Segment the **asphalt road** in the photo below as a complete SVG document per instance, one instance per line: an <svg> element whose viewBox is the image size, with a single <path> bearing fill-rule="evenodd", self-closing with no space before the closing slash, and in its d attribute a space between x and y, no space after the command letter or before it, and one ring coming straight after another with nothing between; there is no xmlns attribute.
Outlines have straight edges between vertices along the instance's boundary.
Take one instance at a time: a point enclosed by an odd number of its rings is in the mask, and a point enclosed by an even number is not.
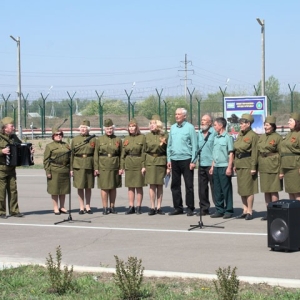
<svg viewBox="0 0 300 300"><path fill-rule="evenodd" d="M80 270L102 270L110 272L115 266L114 254L125 261L130 255L142 259L142 264L145 268L145 275L163 276L202 277L211 278L219 267L237 267L237 275L250 282L265 282L287 286L300 286L300 274L297 261L300 261L300 252L271 251L267 244L267 222L259 220L266 213L263 194L255 195L254 219L250 221L235 219L213 219L205 215L202 220L205 226L224 226L224 228L205 227L189 231L191 225L197 225L199 220L197 216L188 217L184 215L173 216L163 215L148 216L149 204L148 187L144 188L143 215L124 215L128 204L126 187L118 189L116 204L118 215L103 215L99 189L95 188L92 193L92 207L94 214L78 215L77 191L73 188L70 200L67 196L66 207L71 203L71 214L57 216L53 214L52 200L46 191L46 178L43 170L27 169L19 169L18 176L19 205L21 212L25 214L25 218L16 218L0 219L0 233L1 237L0 258L1 265L5 266L31 263L44 264L49 253L55 254L56 248L61 245L63 262ZM166 213L172 210L172 200L170 187L164 189L163 209ZM233 177L235 217L242 212L242 203L236 191L236 178ZM195 174L195 207L199 210L197 182L197 174ZM279 198L284 199L288 196L282 191ZM72 222L68 221L68 217L72 217ZM62 221L59 225L53 224Z"/></svg>

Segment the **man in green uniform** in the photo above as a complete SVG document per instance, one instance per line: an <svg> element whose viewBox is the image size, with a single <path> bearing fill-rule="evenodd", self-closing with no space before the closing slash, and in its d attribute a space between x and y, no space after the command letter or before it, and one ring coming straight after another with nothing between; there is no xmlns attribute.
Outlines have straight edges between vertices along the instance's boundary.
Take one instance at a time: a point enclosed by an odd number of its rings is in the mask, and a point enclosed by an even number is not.
<svg viewBox="0 0 300 300"><path fill-rule="evenodd" d="M217 133L216 137L214 138L213 151L212 155L213 157L213 161L212 166L209 172L213 175L214 185L214 191L216 212L210 216L212 218L217 218L222 217L225 219L231 218L233 213L233 198L232 183L231 178L233 171L233 161L234 157L233 150L233 138L226 131L226 127L227 123L224 117L218 117L214 122L214 128Z"/></svg>
<svg viewBox="0 0 300 300"><path fill-rule="evenodd" d="M24 215L20 213L18 203L17 181L16 178L16 167L8 165L7 166L10 153L10 148L7 144L22 143L22 142L15 134L14 120L10 117L6 117L1 120L0 147L0 218L5 219L7 218L6 213L6 194L8 195L8 199L9 211L10 215L16 217L23 217Z"/></svg>
<svg viewBox="0 0 300 300"><path fill-rule="evenodd" d="M80 135L73 138L71 142L71 148L72 152L71 157L71 176L74 176L73 186L78 189L79 204L80 206L79 214L84 214L86 211L89 215L93 213L90 206L91 196L91 189L94 188L94 152L96 139L95 136L91 136L89 133L90 129L90 120L83 120L79 128L80 132ZM86 205L84 209L84 200L85 198Z"/></svg>

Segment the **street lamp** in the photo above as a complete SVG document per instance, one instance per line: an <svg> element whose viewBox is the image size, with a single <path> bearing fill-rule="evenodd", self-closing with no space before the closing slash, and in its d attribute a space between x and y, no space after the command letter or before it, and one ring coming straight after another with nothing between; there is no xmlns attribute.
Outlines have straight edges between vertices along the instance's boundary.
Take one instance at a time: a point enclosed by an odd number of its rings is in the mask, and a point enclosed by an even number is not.
<svg viewBox="0 0 300 300"><path fill-rule="evenodd" d="M261 95L264 96L265 94L265 21L258 18L257 17L257 21L261 27L261 31L262 49L262 72L261 89Z"/></svg>
<svg viewBox="0 0 300 300"><path fill-rule="evenodd" d="M17 44L17 55L18 73L18 92L17 90L18 96L18 136L21 140L22 138L21 119L21 69L20 44L20 38L19 36L16 40L11 34L10 36Z"/></svg>

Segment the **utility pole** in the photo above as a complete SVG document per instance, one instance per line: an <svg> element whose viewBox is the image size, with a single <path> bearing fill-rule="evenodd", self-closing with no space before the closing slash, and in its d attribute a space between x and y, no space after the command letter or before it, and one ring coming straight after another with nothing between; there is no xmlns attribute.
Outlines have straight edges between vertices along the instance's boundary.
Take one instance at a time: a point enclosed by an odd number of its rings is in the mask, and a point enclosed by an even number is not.
<svg viewBox="0 0 300 300"><path fill-rule="evenodd" d="M188 61L187 58L187 54L185 54L185 60L180 62L183 63L184 63L184 70L177 70L179 71L183 71L185 72L185 76L184 79L180 79L185 81L185 100L187 100L187 81L190 80L191 82L191 79L188 79L188 72L193 72L194 75L194 70L190 70L187 68L188 64L192 65L192 61Z"/></svg>

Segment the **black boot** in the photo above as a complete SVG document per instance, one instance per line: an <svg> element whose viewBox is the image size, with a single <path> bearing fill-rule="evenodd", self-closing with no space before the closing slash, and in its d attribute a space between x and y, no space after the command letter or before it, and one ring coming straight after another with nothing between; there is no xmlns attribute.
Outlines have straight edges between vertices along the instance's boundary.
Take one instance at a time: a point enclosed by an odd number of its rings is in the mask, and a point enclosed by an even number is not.
<svg viewBox="0 0 300 300"><path fill-rule="evenodd" d="M110 210L111 213L113 214L117 214L117 210L116 212L115 207L111 207Z"/></svg>
<svg viewBox="0 0 300 300"><path fill-rule="evenodd" d="M135 208L133 206L129 206L129 208L126 212L125 214L128 214L126 215L130 214L134 214L135 212Z"/></svg>
<svg viewBox="0 0 300 300"><path fill-rule="evenodd" d="M105 207L104 209L103 207L103 215L108 215L110 212L109 208Z"/></svg>
<svg viewBox="0 0 300 300"><path fill-rule="evenodd" d="M136 214L142 214L141 210L141 206L137 206L136 209Z"/></svg>

